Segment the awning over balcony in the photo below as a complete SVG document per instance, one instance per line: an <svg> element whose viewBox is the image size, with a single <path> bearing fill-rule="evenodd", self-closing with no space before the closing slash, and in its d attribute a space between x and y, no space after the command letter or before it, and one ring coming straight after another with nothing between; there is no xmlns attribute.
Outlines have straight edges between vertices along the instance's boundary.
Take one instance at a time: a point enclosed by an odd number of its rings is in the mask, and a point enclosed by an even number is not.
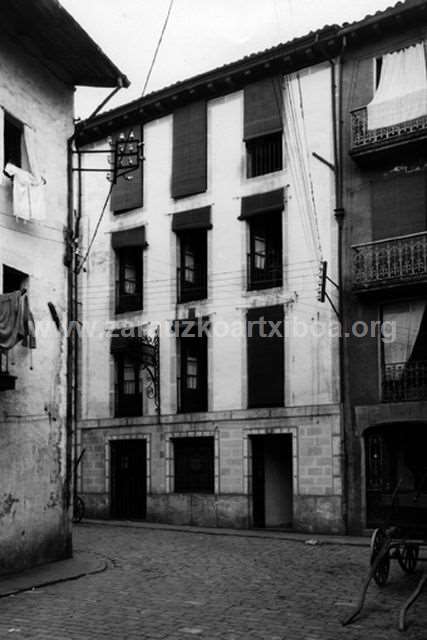
<svg viewBox="0 0 427 640"><path fill-rule="evenodd" d="M368 129L376 129L412 120L427 114L427 80L425 46L423 42L415 45L383 56L380 81L377 90L373 99L367 107Z"/></svg>

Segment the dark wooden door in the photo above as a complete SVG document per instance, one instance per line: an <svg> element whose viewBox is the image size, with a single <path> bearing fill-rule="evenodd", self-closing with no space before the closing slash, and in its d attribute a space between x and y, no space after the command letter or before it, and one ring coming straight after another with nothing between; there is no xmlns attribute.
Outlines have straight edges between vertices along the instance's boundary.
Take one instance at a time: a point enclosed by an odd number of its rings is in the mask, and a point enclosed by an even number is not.
<svg viewBox="0 0 427 640"><path fill-rule="evenodd" d="M145 519L146 513L146 440L127 440L115 441L111 443L111 517L116 518Z"/></svg>

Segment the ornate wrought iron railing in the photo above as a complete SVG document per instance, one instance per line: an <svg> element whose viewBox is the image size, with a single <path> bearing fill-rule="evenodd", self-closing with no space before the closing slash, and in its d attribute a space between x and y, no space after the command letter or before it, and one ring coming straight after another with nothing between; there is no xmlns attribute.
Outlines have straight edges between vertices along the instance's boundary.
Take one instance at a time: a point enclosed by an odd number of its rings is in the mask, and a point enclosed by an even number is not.
<svg viewBox="0 0 427 640"><path fill-rule="evenodd" d="M389 142L401 141L415 137L421 134L427 135L427 115L408 121L374 129L368 129L367 110L366 106L351 111L351 146L353 151L367 147L378 145L383 145Z"/></svg>
<svg viewBox="0 0 427 640"><path fill-rule="evenodd" d="M415 361L413 362L385 364L383 368L382 387L382 402L388 402L406 401L427 399L427 361Z"/></svg>
<svg viewBox="0 0 427 640"><path fill-rule="evenodd" d="M359 289L377 288L383 285L397 284L427 280L427 231L413 234L366 243L353 245L353 289Z"/></svg>

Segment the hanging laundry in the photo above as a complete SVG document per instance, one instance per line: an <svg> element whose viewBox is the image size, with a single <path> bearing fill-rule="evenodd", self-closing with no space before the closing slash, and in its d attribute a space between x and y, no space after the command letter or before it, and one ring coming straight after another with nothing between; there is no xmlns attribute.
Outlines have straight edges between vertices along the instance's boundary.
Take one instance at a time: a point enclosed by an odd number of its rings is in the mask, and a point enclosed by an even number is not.
<svg viewBox="0 0 427 640"><path fill-rule="evenodd" d="M36 347L34 319L29 306L28 295L19 291L15 291L7 294L0 295L0 349L5 351L11 349L18 343L22 341L23 345L31 349Z"/></svg>

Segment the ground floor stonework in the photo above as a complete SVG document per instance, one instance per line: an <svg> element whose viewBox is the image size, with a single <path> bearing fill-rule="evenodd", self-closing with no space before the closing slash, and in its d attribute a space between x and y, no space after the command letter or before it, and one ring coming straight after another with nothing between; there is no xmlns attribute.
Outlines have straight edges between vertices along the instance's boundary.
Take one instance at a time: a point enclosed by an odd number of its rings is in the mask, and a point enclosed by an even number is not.
<svg viewBox="0 0 427 640"><path fill-rule="evenodd" d="M188 525L245 528L251 527L292 529L301 531L343 533L342 498L341 417L339 406L323 406L170 416L132 419L89 420L81 423L79 430L79 452L84 452L78 471L78 491L85 501L87 515L96 518L119 518Z"/></svg>

